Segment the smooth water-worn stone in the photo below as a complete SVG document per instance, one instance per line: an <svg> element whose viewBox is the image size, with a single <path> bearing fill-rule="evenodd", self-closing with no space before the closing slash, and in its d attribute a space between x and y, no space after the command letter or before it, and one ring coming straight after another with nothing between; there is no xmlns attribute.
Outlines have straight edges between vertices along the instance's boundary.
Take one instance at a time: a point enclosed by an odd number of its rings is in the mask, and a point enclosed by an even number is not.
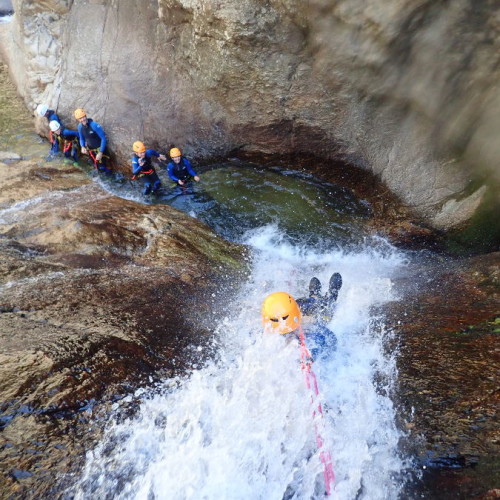
<svg viewBox="0 0 500 500"><path fill-rule="evenodd" d="M226 302L219 290L221 286L228 295L244 275L246 268L244 248L221 239L202 223L168 206L145 205L112 196L91 179L83 169L65 165L59 161L21 160L12 163L0 163L0 344L0 458L5 474L0 475L0 497L54 498L53 486L65 481L60 476L78 465L99 433L99 425L89 426L90 417L104 414L111 406L134 388L183 371L202 361L198 352L196 360L189 357L187 346L209 344L218 310L222 315ZM15 111L7 120L14 121ZM202 356L211 354L207 347Z"/></svg>
<svg viewBox="0 0 500 500"><path fill-rule="evenodd" d="M0 151L0 162L3 162L7 160L21 160L21 156L19 154L12 152L4 151Z"/></svg>
<svg viewBox="0 0 500 500"><path fill-rule="evenodd" d="M500 330L500 253L493 254L455 261L448 260L429 266L421 266L417 281L413 271L409 280L401 279L395 284L402 294L402 300L385 307L389 326L395 335L386 347L398 351L398 387L394 398L399 410L400 425L409 433L401 445L416 458L416 469L425 474L422 484L435 485L430 490L432 495L447 483L447 491L443 498L454 498L458 492L469 498L475 498L498 485L498 467L494 468L500 452L500 433L495 419L499 402L498 389Z"/></svg>

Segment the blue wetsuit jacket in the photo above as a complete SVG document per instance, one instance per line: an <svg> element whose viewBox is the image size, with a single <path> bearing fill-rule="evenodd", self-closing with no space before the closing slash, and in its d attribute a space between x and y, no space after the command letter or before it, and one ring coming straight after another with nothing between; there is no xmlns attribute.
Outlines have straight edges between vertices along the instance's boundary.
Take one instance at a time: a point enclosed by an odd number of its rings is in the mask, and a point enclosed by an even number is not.
<svg viewBox="0 0 500 500"><path fill-rule="evenodd" d="M315 319L312 324L305 326L304 331L307 345L314 360L321 358L325 358L336 349L337 341L335 334L330 329L326 327L325 323L332 317L335 304L329 302L326 297L310 297L306 298L298 298L297 302L303 315L310 316Z"/></svg>
<svg viewBox="0 0 500 500"><path fill-rule="evenodd" d="M133 155L132 160L132 171L135 176L140 176L140 179L143 183L145 189L143 194L146 195L152 193L158 192L161 187L161 182L152 164L152 158L154 157L158 158L161 154L153 149L147 149L145 153L143 165L138 164L140 159L137 155Z"/></svg>
<svg viewBox="0 0 500 500"><path fill-rule="evenodd" d="M63 140L69 141L73 141L76 138L78 138L78 134L77 131L72 130L68 129L62 129L60 136ZM60 142L57 138L57 134L53 133L52 132L51 137L56 140L52 143L51 151L52 153L56 153L60 152Z"/></svg>
<svg viewBox="0 0 500 500"><path fill-rule="evenodd" d="M51 121L56 121L63 127L62 123L55 111L48 109L45 116L48 118L49 124L50 122Z"/></svg>
<svg viewBox="0 0 500 500"><path fill-rule="evenodd" d="M103 129L99 124L91 119L88 119L88 125L85 127L81 122L78 126L78 132L80 140L81 147L85 147L92 150L97 149L104 154L106 147L107 143L107 139Z"/></svg>
<svg viewBox="0 0 500 500"><path fill-rule="evenodd" d="M336 350L337 343L337 339L335 335L332 331L319 321L318 321L309 327L304 329L304 332L307 346L314 361L318 359L323 359L328 358L329 355Z"/></svg>
<svg viewBox="0 0 500 500"><path fill-rule="evenodd" d="M133 155L132 160L132 171L134 175L138 175L152 169L154 170L150 160L153 156L157 158L161 155L156 150L152 149L147 149L145 155L146 160L145 164L141 166L139 163L139 158L137 155Z"/></svg>
<svg viewBox="0 0 500 500"><path fill-rule="evenodd" d="M177 164L172 161L167 166L167 172L170 178L176 183L180 180L186 180L189 176L193 177L197 176L197 175L188 159L184 157L181 157L181 161Z"/></svg>

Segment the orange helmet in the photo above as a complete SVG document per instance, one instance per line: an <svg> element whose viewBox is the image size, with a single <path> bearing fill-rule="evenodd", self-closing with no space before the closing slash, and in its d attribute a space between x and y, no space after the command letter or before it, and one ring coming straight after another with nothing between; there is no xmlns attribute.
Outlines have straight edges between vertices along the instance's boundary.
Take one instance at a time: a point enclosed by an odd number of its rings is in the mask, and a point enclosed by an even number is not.
<svg viewBox="0 0 500 500"><path fill-rule="evenodd" d="M146 151L146 148L143 142L139 141L137 141L133 143L133 151L137 153L142 153Z"/></svg>
<svg viewBox="0 0 500 500"><path fill-rule="evenodd" d="M79 120L80 119L87 116L86 112L81 108L79 108L74 111L74 113L75 119Z"/></svg>
<svg viewBox="0 0 500 500"><path fill-rule="evenodd" d="M294 298L285 292L275 292L266 297L263 304L262 311L262 315L265 331L272 333L286 334L291 332L299 327L301 323L301 313L298 305Z"/></svg>
<svg viewBox="0 0 500 500"><path fill-rule="evenodd" d="M175 148L170 149L169 154L171 158L177 157L181 156L181 152L179 148L177 148L173 147Z"/></svg>

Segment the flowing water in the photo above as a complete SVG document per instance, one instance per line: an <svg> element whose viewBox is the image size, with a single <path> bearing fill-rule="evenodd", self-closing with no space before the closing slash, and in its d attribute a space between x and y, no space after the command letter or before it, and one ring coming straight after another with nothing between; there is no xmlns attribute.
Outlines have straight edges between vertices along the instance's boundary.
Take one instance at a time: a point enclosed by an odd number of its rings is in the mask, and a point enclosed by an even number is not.
<svg viewBox="0 0 500 500"><path fill-rule="evenodd" d="M253 250L252 274L232 304L230 316L221 317L215 337L217 357L184 377L166 381L153 389L140 389L135 396L142 401L134 417L124 418L118 402L102 443L88 455L83 474L67 498L180 499L245 499L320 498L324 496L323 468L316 445L309 395L300 369L298 345L283 338L262 336L260 308L265 295L282 289L297 297L305 295L311 276L317 276L325 286L333 272L341 272L344 282L330 326L338 338L337 349L314 363L324 410L322 437L333 458L335 479L334 498L396 499L403 485L406 460L397 450L401 434L395 424L395 412L390 396L395 377L395 353L385 353L384 344L390 334L384 328L383 318L373 315L374 306L396 299L390 278L406 265L406 257L384 241L368 237L362 226L370 207L352 197L349 192L293 171L265 171L257 166L228 164L202 174L202 182L185 193L168 188L156 202L168 202L207 222L227 238L245 243ZM141 198L137 188L104 180L103 185L127 198Z"/></svg>
<svg viewBox="0 0 500 500"><path fill-rule="evenodd" d="M163 170L160 174L165 188L161 197L144 200L139 186L124 179L93 177L106 189L122 197L148 203L168 203L209 224L225 238L247 244L252 252L252 273L214 332L215 356L203 364L195 365L190 374L139 390L115 405L102 441L87 457L85 467L64 498L169 499L295 499L322 498L325 490L322 465L317 447L310 398L300 367L298 345L280 336L263 336L259 311L265 295L282 289L297 297L306 295L310 278L317 275L325 287L332 272L341 272L344 281L333 318L328 325L337 337L337 348L314 362L324 414L321 429L324 446L332 456L335 478L334 499L397 499L404 486L409 461L397 449L402 435L396 424L391 395L396 378L395 352L386 352L385 345L391 334L384 327L384 318L375 315L376 306L397 299L391 281L407 264L406 256L382 240L370 237L363 227L370 214L370 207L343 188L322 182L302 173L277 169L266 170L258 166L230 160L202 173L202 181L185 192L170 185ZM6 119L2 128L3 146L43 165L50 147L21 123L12 129ZM139 407L131 416L126 409L129 399L139 400ZM57 167L61 159L55 159L51 165ZM204 347L193 346L195 354Z"/></svg>

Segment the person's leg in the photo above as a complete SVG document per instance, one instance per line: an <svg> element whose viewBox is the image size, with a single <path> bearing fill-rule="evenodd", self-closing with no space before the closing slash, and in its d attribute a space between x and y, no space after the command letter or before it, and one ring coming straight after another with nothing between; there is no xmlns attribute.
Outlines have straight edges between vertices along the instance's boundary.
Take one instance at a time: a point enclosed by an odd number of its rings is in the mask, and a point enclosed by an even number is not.
<svg viewBox="0 0 500 500"><path fill-rule="evenodd" d="M314 277L310 279L309 288L309 295L310 297L315 296L317 296L321 294L321 283L318 278Z"/></svg>
<svg viewBox="0 0 500 500"><path fill-rule="evenodd" d="M154 172L149 176L148 181L151 183L152 189L153 194L157 192L161 187L161 182L156 172Z"/></svg>
<svg viewBox="0 0 500 500"><path fill-rule="evenodd" d="M158 192L161 188L161 184L160 180L158 180L154 182L152 190L154 194L155 193Z"/></svg>
<svg viewBox="0 0 500 500"><path fill-rule="evenodd" d="M151 192L152 186L150 182L146 181L145 181L144 185L145 189L144 188L144 193L143 193L145 196L150 194Z"/></svg>
<svg viewBox="0 0 500 500"><path fill-rule="evenodd" d="M107 160L108 156L107 149L106 149L101 160L98 164L97 166L99 171L109 175L110 173L111 175L112 171L107 165ZM98 151L96 150L95 155Z"/></svg>
<svg viewBox="0 0 500 500"><path fill-rule="evenodd" d="M312 316L317 313L318 305L318 301L315 297L311 297L305 298L298 298L297 301L302 314L306 316Z"/></svg>
<svg viewBox="0 0 500 500"><path fill-rule="evenodd" d="M339 291L342 286L342 279L341 274L337 272L333 274L332 275L329 281L329 286L328 297L330 302L334 302L337 300L338 294Z"/></svg>

